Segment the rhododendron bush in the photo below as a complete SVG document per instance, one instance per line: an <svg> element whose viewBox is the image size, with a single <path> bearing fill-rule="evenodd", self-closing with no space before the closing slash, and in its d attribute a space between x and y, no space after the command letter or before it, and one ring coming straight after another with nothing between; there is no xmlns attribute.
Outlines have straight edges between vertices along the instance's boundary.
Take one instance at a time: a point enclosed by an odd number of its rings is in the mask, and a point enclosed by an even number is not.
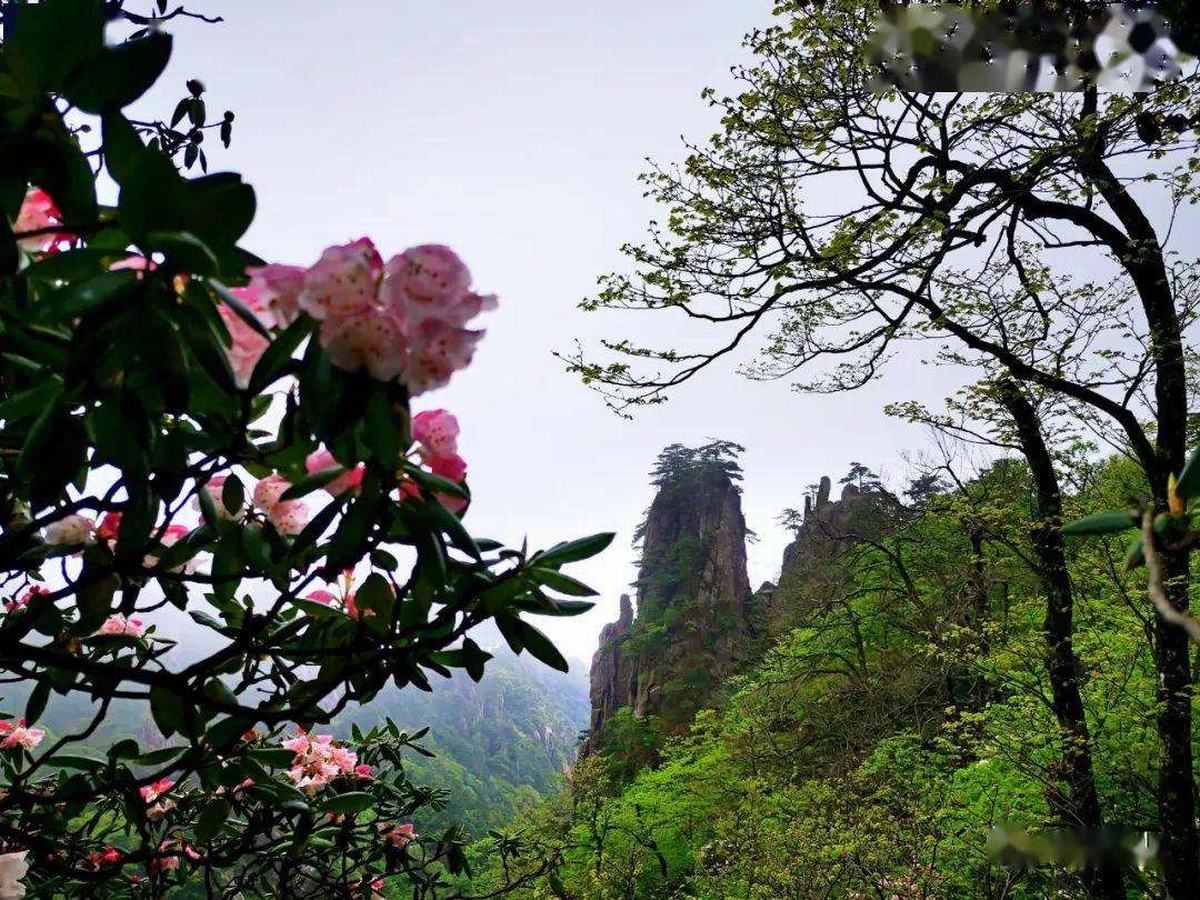
<svg viewBox="0 0 1200 900"><path fill-rule="evenodd" d="M152 28L122 43L106 44L100 0L50 0L22 9L0 59L0 147L3 151L0 314L0 671L22 703L0 702L0 865L37 896L162 896L191 881L209 896L368 896L394 888L416 896L442 896L437 885L464 866L462 831L423 835L411 820L438 793L406 780L402 762L420 740L389 723L336 740L327 724L342 708L369 700L388 683L427 691L456 667L483 678L489 657L468 634L490 619L513 649L565 669L563 658L528 617L582 613L592 592L560 569L603 550L612 536L602 534L531 553L473 537L464 523L471 502L457 419L428 396L469 363L483 335L473 320L498 302L473 290L467 266L444 245L421 246L386 256L366 237L334 244L308 266L267 264L238 245L255 214L255 192L234 173L189 178L122 111L157 79L170 55L172 38ZM97 754L88 743L116 702L145 704L161 736L125 736ZM49 706L74 697L92 704L74 728L59 732L38 723ZM97 182L116 182L115 205L98 203Z"/></svg>

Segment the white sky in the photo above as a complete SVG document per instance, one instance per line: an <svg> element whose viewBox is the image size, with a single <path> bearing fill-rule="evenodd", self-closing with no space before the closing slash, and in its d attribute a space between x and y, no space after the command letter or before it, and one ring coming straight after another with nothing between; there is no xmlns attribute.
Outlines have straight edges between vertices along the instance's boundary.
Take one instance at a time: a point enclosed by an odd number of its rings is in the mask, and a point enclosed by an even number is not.
<svg viewBox="0 0 1200 900"><path fill-rule="evenodd" d="M446 389L420 398L419 408L446 407L458 415L475 503L467 520L473 533L518 545L527 534L533 547L606 529L619 532L612 549L575 572L602 592L597 610L576 620L541 620L569 657L590 659L601 626L616 616L617 598L635 576L629 536L652 497L646 474L662 446L721 437L745 444L745 517L761 539L749 548L752 585L775 578L787 536L774 520L781 508L801 505L805 487L826 473L838 477L853 459L900 477L903 450L925 444L924 432L883 416L886 401L941 398L950 388L948 372L914 363L892 367L887 379L851 395L820 397L796 394L784 383L749 383L724 365L630 422L615 417L550 354L580 338L647 334L651 315L583 314L575 304L594 289L596 276L624 265L617 246L641 237L653 211L635 179L647 155L664 161L682 158L681 134L700 141L712 131L716 116L698 96L702 86L728 86L728 67L743 58L741 34L770 21L770 0L477 0L337 2L304 0L224 0L188 6L225 15L225 23L209 27L172 23L177 49L160 91L142 107L167 116L187 77L203 78L212 116L229 106L237 113L232 149L209 146L213 168L239 170L257 189L259 213L245 245L270 261L309 264L327 246L368 234L386 257L418 242L452 245L470 266L478 289L500 295L501 309L478 321L489 330L472 365Z"/></svg>

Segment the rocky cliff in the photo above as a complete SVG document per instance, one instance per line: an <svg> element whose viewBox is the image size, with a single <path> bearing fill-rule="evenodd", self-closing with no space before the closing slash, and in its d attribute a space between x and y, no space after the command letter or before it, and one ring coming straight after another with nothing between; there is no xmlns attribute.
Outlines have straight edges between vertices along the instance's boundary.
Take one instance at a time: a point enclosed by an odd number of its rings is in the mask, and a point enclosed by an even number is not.
<svg viewBox="0 0 1200 900"><path fill-rule="evenodd" d="M707 460L671 468L658 479L659 489L640 531L642 556L637 583L637 616L624 596L619 619L605 628L591 667L592 733L586 752L619 708L629 707L637 717L656 716L667 731L685 728L697 709L709 703L725 678L735 671L747 631L750 591L746 563L746 527L734 468Z"/></svg>

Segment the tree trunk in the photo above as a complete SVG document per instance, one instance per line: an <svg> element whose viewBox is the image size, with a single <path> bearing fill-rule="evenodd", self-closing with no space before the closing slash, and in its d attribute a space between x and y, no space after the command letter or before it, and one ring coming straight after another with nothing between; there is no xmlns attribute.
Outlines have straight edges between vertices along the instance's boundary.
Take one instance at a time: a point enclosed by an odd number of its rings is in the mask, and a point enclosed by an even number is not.
<svg viewBox="0 0 1200 900"><path fill-rule="evenodd" d="M1159 674L1157 727L1163 746L1163 757L1159 785L1159 802L1162 833L1160 855L1169 898L1200 897L1200 847L1197 840L1195 795L1192 750L1192 682L1188 636L1182 627L1155 616L1155 662ZM1187 587L1188 554L1163 552L1168 597L1178 610L1188 609Z"/></svg>
<svg viewBox="0 0 1200 900"><path fill-rule="evenodd" d="M1168 507L1168 478L1180 472L1185 461L1188 418L1188 393L1183 335L1161 243L1150 219L1107 164L1104 156L1107 133L1099 127L1079 156L1079 171L1100 193L1128 235L1128 242L1112 250L1138 290L1149 331L1155 378L1156 460L1142 460L1159 513ZM1193 776L1191 704L1193 688L1187 636L1183 629L1156 616L1154 658L1159 679L1157 728L1164 748L1159 787L1161 836L1160 857L1169 898L1200 897L1200 835L1197 830L1195 785ZM1188 611L1189 554L1185 551L1164 554L1167 597L1179 612ZM1093 88L1085 92L1083 110L1085 116L1098 112L1098 92Z"/></svg>
<svg viewBox="0 0 1200 900"><path fill-rule="evenodd" d="M1066 790L1054 790L1048 798L1052 808L1069 825L1096 839L1106 827L1095 784L1090 739L1079 683L1079 664L1073 649L1073 590L1067 567L1061 527L1062 510L1061 491L1054 465L1040 428L1036 411L1015 383L1006 380L1000 384L1000 397L1015 423L1021 446L1032 474L1036 500L1036 520L1030 532L1046 602L1044 629L1046 644L1046 664L1052 695L1052 707L1063 737L1062 767ZM1090 895L1097 897L1125 898L1123 877L1118 863L1105 859L1084 874Z"/></svg>

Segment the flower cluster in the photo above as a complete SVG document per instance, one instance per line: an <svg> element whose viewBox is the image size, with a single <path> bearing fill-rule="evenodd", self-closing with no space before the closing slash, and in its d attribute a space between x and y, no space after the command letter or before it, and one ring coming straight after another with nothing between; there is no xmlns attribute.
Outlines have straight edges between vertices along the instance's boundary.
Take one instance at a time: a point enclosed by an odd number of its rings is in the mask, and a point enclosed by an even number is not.
<svg viewBox="0 0 1200 900"><path fill-rule="evenodd" d="M301 499L285 500L281 499L283 494L292 486L288 480L279 474L274 474L261 479L255 486L252 498L254 506L266 515L268 519L280 534L295 535L302 531L309 519L309 510L307 504Z"/></svg>
<svg viewBox="0 0 1200 900"><path fill-rule="evenodd" d="M175 807L175 801L165 796L175 786L175 782L169 778L163 778L150 785L139 787L139 795L147 805L147 817L152 820L159 818Z"/></svg>
<svg viewBox="0 0 1200 900"><path fill-rule="evenodd" d="M483 332L464 327L479 313L496 307L496 297L472 293L470 272L453 251L441 245L424 245L408 249L385 263L374 244L366 237L326 249L316 264L308 268L274 265L249 269L250 285L240 297L266 324L285 325L302 312L321 322L318 340L334 364L350 372L365 368L374 378L384 381L400 379L414 396L447 384L453 372L468 366ZM255 352L248 340L237 346L240 354L250 356Z"/></svg>
<svg viewBox="0 0 1200 900"><path fill-rule="evenodd" d="M0 721L0 749L11 749L18 747L31 751L39 745L45 736L44 730L32 727L27 727L25 718L21 718L15 722L8 720Z"/></svg>
<svg viewBox="0 0 1200 900"><path fill-rule="evenodd" d="M97 635L120 636L126 636L140 638L144 636L146 628L144 621L137 617L127 617L119 612L109 616L97 631Z"/></svg>
<svg viewBox="0 0 1200 900"><path fill-rule="evenodd" d="M287 770L287 775L298 788L311 796L334 779L342 775L347 775L360 779L371 779L371 766L359 763L356 751L335 745L331 735L312 735L300 728L296 737L283 741L282 746L294 754L293 765Z"/></svg>
<svg viewBox="0 0 1200 900"><path fill-rule="evenodd" d="M16 220L13 224L13 231L17 233L36 232L40 233L17 239L19 246L27 253L55 252L64 244L72 241L74 236L67 232L57 232L49 230L64 224L62 216L50 195L40 188L33 188L26 193Z"/></svg>
<svg viewBox="0 0 1200 900"><path fill-rule="evenodd" d="M41 585L34 585L24 594L18 598L8 599L3 601L3 607L6 612L11 613L17 612L24 609L35 596L51 594L49 589Z"/></svg>
<svg viewBox="0 0 1200 900"><path fill-rule="evenodd" d="M158 849L160 855L148 862L147 867L152 874L159 874L179 868L182 859L185 855L190 861L198 861L201 855L181 838L176 839L167 839L161 842Z"/></svg>
<svg viewBox="0 0 1200 900"><path fill-rule="evenodd" d="M465 481L467 468L466 463L458 453L457 440L459 433L457 418L443 408L419 413L412 419L412 433L417 445L416 449L419 459L435 475L460 484ZM464 499L439 493L436 498L453 512L459 512L467 505ZM409 496L419 495L419 489L409 481L401 485L401 492Z"/></svg>
<svg viewBox="0 0 1200 900"><path fill-rule="evenodd" d="M231 343L226 352L237 386L243 389L248 387L255 367L270 343L268 338L252 327L227 304L221 303L217 309L230 335ZM258 298L257 292L246 287L230 291L258 320L267 330L279 324Z"/></svg>
<svg viewBox="0 0 1200 900"><path fill-rule="evenodd" d="M78 547L92 542L96 524L86 517L78 514L70 514L47 526L44 533L46 543L55 546Z"/></svg>
<svg viewBox="0 0 1200 900"><path fill-rule="evenodd" d="M391 828L384 828L382 835L384 840L396 847L402 848L419 837L415 831L415 826L410 823L404 823Z"/></svg>

